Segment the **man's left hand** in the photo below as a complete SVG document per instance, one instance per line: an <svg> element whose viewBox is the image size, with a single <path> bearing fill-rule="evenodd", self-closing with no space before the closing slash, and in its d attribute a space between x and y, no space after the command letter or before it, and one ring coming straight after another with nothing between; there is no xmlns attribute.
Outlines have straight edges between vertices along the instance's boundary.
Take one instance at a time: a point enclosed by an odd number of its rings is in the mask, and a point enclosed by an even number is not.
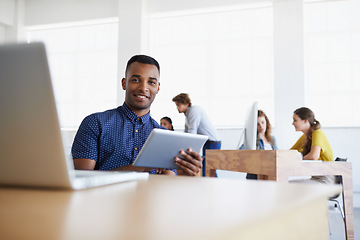
<svg viewBox="0 0 360 240"><path fill-rule="evenodd" d="M191 176L195 176L201 171L202 167L202 163L203 159L200 155L200 154L194 151L190 148L185 151L181 150L180 155L184 158L176 157L175 158L175 163L178 167L182 169L185 174Z"/></svg>

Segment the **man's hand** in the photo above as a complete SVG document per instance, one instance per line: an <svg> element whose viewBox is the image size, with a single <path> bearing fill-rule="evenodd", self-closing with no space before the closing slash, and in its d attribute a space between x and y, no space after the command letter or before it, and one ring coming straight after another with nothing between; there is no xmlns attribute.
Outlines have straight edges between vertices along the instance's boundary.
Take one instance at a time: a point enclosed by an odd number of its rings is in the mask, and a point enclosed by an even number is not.
<svg viewBox="0 0 360 240"><path fill-rule="evenodd" d="M201 171L203 158L196 152L190 148L186 151L180 150L180 155L184 158L176 157L175 158L175 163L178 167L182 169L185 174L191 176L195 176Z"/></svg>
<svg viewBox="0 0 360 240"><path fill-rule="evenodd" d="M166 175L176 176L175 172L171 171L172 170L162 169L156 168L155 170L157 174Z"/></svg>

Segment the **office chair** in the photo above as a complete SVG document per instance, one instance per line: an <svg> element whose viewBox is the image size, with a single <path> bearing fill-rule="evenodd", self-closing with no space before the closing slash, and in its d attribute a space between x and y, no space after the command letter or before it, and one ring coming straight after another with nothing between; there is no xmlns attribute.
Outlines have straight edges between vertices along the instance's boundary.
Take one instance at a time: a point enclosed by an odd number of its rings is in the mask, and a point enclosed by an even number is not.
<svg viewBox="0 0 360 240"><path fill-rule="evenodd" d="M340 193L336 195L329 198L329 201L335 202L335 207L338 208L339 208L342 218L344 219L344 213L343 208L337 198L340 196ZM335 176L335 183L337 184L341 184L341 176ZM341 161L346 162L347 160L347 158L340 158L338 157L334 160L337 161Z"/></svg>

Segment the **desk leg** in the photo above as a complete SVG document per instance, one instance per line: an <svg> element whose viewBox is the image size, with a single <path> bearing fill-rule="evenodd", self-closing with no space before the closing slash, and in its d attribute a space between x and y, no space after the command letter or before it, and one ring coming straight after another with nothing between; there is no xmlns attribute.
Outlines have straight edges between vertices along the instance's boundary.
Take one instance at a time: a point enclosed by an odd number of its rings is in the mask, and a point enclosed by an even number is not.
<svg viewBox="0 0 360 240"><path fill-rule="evenodd" d="M258 176L258 180L269 180L269 177L266 175L256 175Z"/></svg>
<svg viewBox="0 0 360 240"><path fill-rule="evenodd" d="M344 219L346 234L346 239L349 240L354 240L354 230L353 203L353 193L352 178L352 174L349 175L351 176L345 175L342 176L342 184L343 188L342 189L343 203L344 215Z"/></svg>
<svg viewBox="0 0 360 240"><path fill-rule="evenodd" d="M264 180L279 181L285 182L288 181L288 176L286 175L282 176L268 175L258 175L258 179L260 180Z"/></svg>
<svg viewBox="0 0 360 240"><path fill-rule="evenodd" d="M207 176L214 177L215 177L216 169L210 169L209 171L209 175Z"/></svg>

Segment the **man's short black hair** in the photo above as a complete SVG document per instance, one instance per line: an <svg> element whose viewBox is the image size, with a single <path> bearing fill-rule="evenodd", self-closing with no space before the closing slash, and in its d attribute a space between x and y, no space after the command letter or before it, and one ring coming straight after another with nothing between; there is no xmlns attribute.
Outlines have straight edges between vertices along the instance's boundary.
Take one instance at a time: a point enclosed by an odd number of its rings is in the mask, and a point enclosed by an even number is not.
<svg viewBox="0 0 360 240"><path fill-rule="evenodd" d="M125 76L126 76L128 69L133 62L139 62L141 63L155 65L160 73L160 67L158 62L153 58L149 56L145 55L136 55L132 57L131 57L127 63L126 69L125 72Z"/></svg>

